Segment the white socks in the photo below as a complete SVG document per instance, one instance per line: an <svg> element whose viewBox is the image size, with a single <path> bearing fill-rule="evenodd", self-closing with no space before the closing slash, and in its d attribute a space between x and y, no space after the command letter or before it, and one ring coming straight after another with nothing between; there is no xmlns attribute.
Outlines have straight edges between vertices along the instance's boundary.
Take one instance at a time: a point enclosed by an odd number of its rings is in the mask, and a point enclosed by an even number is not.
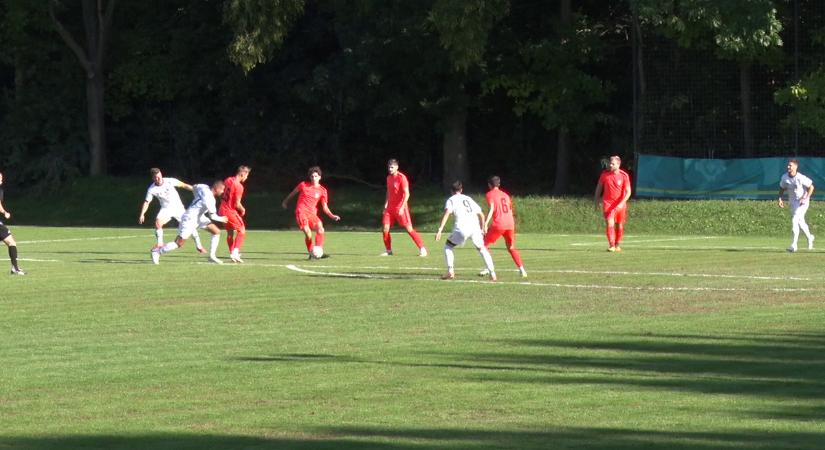
<svg viewBox="0 0 825 450"><path fill-rule="evenodd" d="M490 273L491 277L495 278L495 271L491 255L486 247L482 247L478 249L478 250L481 255L485 265L487 269Z"/></svg>
<svg viewBox="0 0 825 450"><path fill-rule="evenodd" d="M444 250L445 260L447 267L449 273L454 273L454 258L455 260L454 249L450 246L445 244Z"/></svg>
<svg viewBox="0 0 825 450"><path fill-rule="evenodd" d="M164 245L163 236L164 233L162 228L158 229L156 227L155 231L156 241L158 246L162 246Z"/></svg>
<svg viewBox="0 0 825 450"><path fill-rule="evenodd" d="M221 234L214 234L216 235L211 235L210 248L210 257L215 258L216 258L216 252L219 246L221 238Z"/></svg>
<svg viewBox="0 0 825 450"><path fill-rule="evenodd" d="M172 242L167 243L160 249L160 253L167 253L179 248L179 247L175 241L170 241Z"/></svg>

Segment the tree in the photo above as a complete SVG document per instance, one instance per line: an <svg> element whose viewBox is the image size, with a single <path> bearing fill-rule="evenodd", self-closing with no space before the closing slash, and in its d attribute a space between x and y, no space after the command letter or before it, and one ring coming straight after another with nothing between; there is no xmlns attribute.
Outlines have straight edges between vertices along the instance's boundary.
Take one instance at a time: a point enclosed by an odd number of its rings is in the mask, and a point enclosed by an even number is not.
<svg viewBox="0 0 825 450"><path fill-rule="evenodd" d="M76 56L86 75L86 92L90 158L89 165L89 175L101 175L107 172L106 163L107 159L105 123L104 94L105 87L104 68L107 44L110 37L112 18L117 0L110 0L104 6L104 0L80 0L85 34L85 47L80 44L57 17L57 9L62 6L59 0L51 0L49 4L49 14L59 35Z"/></svg>
<svg viewBox="0 0 825 450"><path fill-rule="evenodd" d="M780 35L782 28L773 0L683 0L679 1L641 0L632 0L632 6L643 22L651 24L661 33L673 39L682 47L712 48L718 58L735 61L738 65L740 74L740 95L744 156L754 156L751 80L753 64L768 64L778 59L782 41Z"/></svg>
<svg viewBox="0 0 825 450"><path fill-rule="evenodd" d="M569 187L571 136L584 136L590 133L597 124L605 120L605 115L594 108L607 100L612 86L586 70L601 58L603 26L589 22L587 15L573 14L569 0L561 0L558 17L531 10L520 11L522 15L511 17L503 32L505 37L497 40L506 44L496 47L490 68L491 76L485 81L484 88L487 93L502 89L513 102L515 115L531 114L537 116L545 129L556 131L555 175L553 190L554 195L566 194ZM548 35L547 29L554 29L555 33Z"/></svg>

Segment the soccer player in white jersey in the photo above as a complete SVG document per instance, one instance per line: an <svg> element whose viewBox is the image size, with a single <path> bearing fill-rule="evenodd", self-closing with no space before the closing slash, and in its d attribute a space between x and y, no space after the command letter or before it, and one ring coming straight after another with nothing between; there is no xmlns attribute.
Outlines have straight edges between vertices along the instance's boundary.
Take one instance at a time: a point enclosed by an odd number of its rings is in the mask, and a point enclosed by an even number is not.
<svg viewBox="0 0 825 450"><path fill-rule="evenodd" d="M156 217L155 222L156 247L159 248L164 244L163 235L163 226L173 218L180 224L181 218L185 210L184 206L178 193L176 188L182 188L193 192L193 187L175 178L164 178L159 168L151 168L150 172L153 181L148 188L146 194L139 216L138 223L143 224L145 220L145 215L153 198L157 198L161 207ZM199 236L196 231L193 235L197 251L201 253L207 253L201 243Z"/></svg>
<svg viewBox="0 0 825 450"><path fill-rule="evenodd" d="M796 252L800 229L804 233L807 239L809 250L813 249L814 236L810 231L805 219L805 215L809 207L811 197L814 191L814 186L812 180L808 177L798 172L799 161L795 159L790 159L787 165L787 173L783 174L780 181L778 204L780 208L784 208L783 195L788 190L788 199L792 222L792 241L791 246L786 249L790 252Z"/></svg>
<svg viewBox="0 0 825 450"><path fill-rule="evenodd" d="M483 231L486 223L484 214L480 206L471 198L463 194L463 185L459 180L452 184L452 196L446 201L444 214L435 237L436 241L440 241L442 232L450 216L454 215L454 227L445 244L444 251L447 268L447 272L441 279L455 279L454 260L454 247L462 245L469 239L477 249L483 260L492 281L496 281L497 279L492 259L488 249L484 246Z"/></svg>
<svg viewBox="0 0 825 450"><path fill-rule="evenodd" d="M183 215L179 224L178 235L174 241L167 243L161 247L151 249L151 256L153 263L159 264L160 256L181 247L188 238L199 228L207 229L212 235L210 245L209 260L218 264L222 264L221 260L217 258L216 252L220 242L220 228L212 222L226 223L227 217L217 215L216 204L216 197L220 197L223 193L225 188L223 181L214 181L211 187L205 184L197 184L193 187L194 199Z"/></svg>

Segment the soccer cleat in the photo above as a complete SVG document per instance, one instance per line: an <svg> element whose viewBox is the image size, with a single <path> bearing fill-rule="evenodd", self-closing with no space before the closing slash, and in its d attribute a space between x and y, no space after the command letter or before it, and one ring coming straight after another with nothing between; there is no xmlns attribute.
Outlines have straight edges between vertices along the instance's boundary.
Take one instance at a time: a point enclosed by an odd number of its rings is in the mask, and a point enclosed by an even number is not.
<svg viewBox="0 0 825 450"><path fill-rule="evenodd" d="M10 275L15 275L22 276L27 274L23 271L23 270L12 267L10 273Z"/></svg>
<svg viewBox="0 0 825 450"><path fill-rule="evenodd" d="M786 249L788 253L793 253L797 251L797 247L793 245Z"/></svg>
<svg viewBox="0 0 825 450"><path fill-rule="evenodd" d="M153 249L157 249L158 250L162 248L163 246L163 244L156 244L153 248Z"/></svg>
<svg viewBox="0 0 825 450"><path fill-rule="evenodd" d="M490 280L491 282L495 282L497 281L497 277L495 273L493 272L494 273L490 273Z"/></svg>
<svg viewBox="0 0 825 450"><path fill-rule="evenodd" d="M440 277L443 280L451 280L455 279L455 274L452 272L448 272Z"/></svg>
<svg viewBox="0 0 825 450"><path fill-rule="evenodd" d="M426 257L428 256L428 252L426 248L425 247L421 247L419 251L419 256L422 257Z"/></svg>
<svg viewBox="0 0 825 450"><path fill-rule="evenodd" d="M197 252L201 254L206 254L207 252L207 250L203 247L201 246L196 248Z"/></svg>
<svg viewBox="0 0 825 450"><path fill-rule="evenodd" d="M244 263L239 254L240 253L231 253L230 255L230 259L232 262L239 263Z"/></svg>
<svg viewBox="0 0 825 450"><path fill-rule="evenodd" d="M490 274L490 271L486 268L482 270L477 274L480 276L486 276Z"/></svg>
<svg viewBox="0 0 825 450"><path fill-rule="evenodd" d="M616 252L616 247L612 246L607 249L607 252Z"/></svg>
<svg viewBox="0 0 825 450"><path fill-rule="evenodd" d="M622 251L621 247L619 247L618 244L615 248L615 252L620 252Z"/></svg>
<svg viewBox="0 0 825 450"><path fill-rule="evenodd" d="M209 259L210 262L217 264L223 264L223 261L219 259L215 256L210 255L208 259Z"/></svg>
<svg viewBox="0 0 825 450"><path fill-rule="evenodd" d="M527 278L527 273L525 269L523 268L519 268L519 271L521 278Z"/></svg>
<svg viewBox="0 0 825 450"><path fill-rule="evenodd" d="M311 251L308 254L308 258L306 259L311 260L312 260L316 259L314 255L313 255Z"/></svg>
<svg viewBox="0 0 825 450"><path fill-rule="evenodd" d="M393 256L393 254L392 250L386 250L386 251L378 255L381 257Z"/></svg>
<svg viewBox="0 0 825 450"><path fill-rule="evenodd" d="M808 241L808 250L813 250L814 246L814 242L815 238L814 235L811 235L809 240Z"/></svg>
<svg viewBox="0 0 825 450"><path fill-rule="evenodd" d="M159 264L160 256L160 250L159 248L155 248L150 251L151 259L154 264Z"/></svg>

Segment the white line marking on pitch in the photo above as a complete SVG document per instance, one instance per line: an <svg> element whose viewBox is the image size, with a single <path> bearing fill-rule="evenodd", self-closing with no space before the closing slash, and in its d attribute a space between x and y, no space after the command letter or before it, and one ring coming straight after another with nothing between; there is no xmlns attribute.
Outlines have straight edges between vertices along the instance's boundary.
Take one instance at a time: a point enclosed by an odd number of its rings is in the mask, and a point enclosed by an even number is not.
<svg viewBox="0 0 825 450"><path fill-rule="evenodd" d="M54 243L65 242L88 241L113 240L131 239L135 238L151 236L147 234L142 235L119 236L103 237L97 237L75 238L60 239L44 240L38 240L18 241L19 243L24 244Z"/></svg>
<svg viewBox="0 0 825 450"><path fill-rule="evenodd" d="M41 259L23 258L19 258L17 259L21 261L36 262L62 262L58 260L48 259Z"/></svg>
<svg viewBox="0 0 825 450"><path fill-rule="evenodd" d="M531 270L530 273L555 273L562 274L607 275L646 276L681 277L704 278L739 279L779 281L814 281L811 278L747 275L706 274L704 273L684 273L650 272L609 271L565 270L548 270L538 269L536 270ZM443 271L443 268L423 267L400 267L378 266L324 265L320 265L316 268L323 269L341 269L384 270L393 270ZM518 272L514 269L507 269L496 272Z"/></svg>
<svg viewBox="0 0 825 450"><path fill-rule="evenodd" d="M779 288L757 289L731 288L693 287L670 287L628 286L585 284L573 284L530 282L513 282L499 281L495 282L482 280L466 280L456 279L449 282L460 283L489 284L568 288L577 289L599 289L645 291L670 291L693 292L749 292L760 291L783 292L812 292L818 290L803 288ZM301 268L293 264L284 266L290 270L311 275L334 277L369 279L394 279L398 277L377 275L334 272L323 272ZM443 280L433 279L418 279L418 281L444 282Z"/></svg>
<svg viewBox="0 0 825 450"><path fill-rule="evenodd" d="M641 239L637 240L625 238L624 243L631 243L644 244L654 242L686 241L693 240L701 240L720 239L716 236L700 236L696 237L685 237L673 238L651 239ZM568 245L575 246L589 246L604 245L604 242L598 241L600 242L576 243L571 243Z"/></svg>

